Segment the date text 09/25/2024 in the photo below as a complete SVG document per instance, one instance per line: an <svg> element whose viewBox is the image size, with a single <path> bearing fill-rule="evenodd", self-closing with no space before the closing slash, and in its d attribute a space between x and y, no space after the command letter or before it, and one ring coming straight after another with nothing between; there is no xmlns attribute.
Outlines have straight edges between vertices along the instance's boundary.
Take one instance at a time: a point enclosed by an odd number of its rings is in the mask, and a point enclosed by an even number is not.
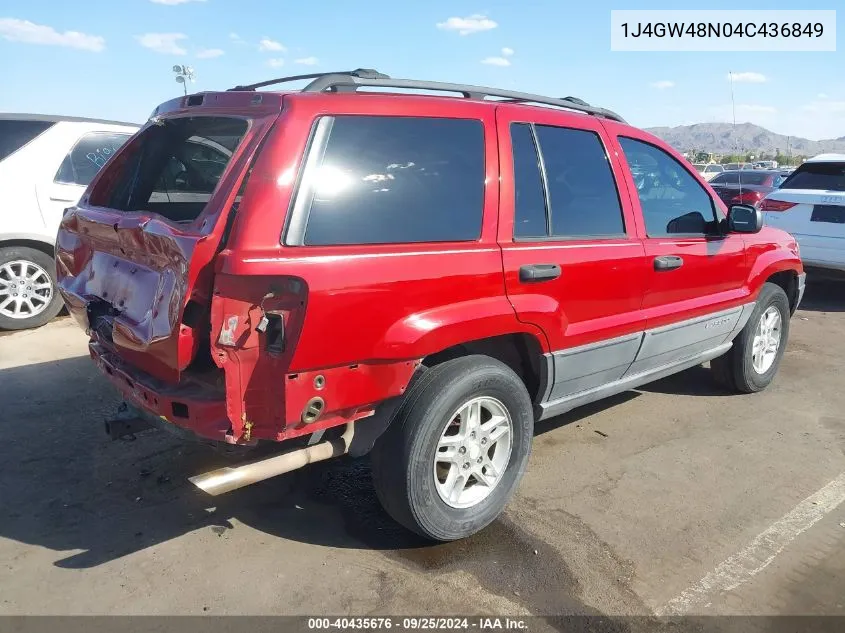
<svg viewBox="0 0 845 633"><path fill-rule="evenodd" d="M404 617L400 618L382 617L341 617L337 618L320 617L307 619L307 629L312 630L433 630L439 631L452 630L471 630L482 631L515 630L524 631L528 630L528 625L525 619L504 617Z"/></svg>

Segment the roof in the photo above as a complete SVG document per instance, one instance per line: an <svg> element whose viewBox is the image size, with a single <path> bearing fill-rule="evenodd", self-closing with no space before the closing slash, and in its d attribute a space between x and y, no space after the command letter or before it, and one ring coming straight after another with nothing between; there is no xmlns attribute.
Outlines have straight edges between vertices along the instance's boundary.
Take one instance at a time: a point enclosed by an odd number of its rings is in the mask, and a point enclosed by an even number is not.
<svg viewBox="0 0 845 633"><path fill-rule="evenodd" d="M745 174L764 174L775 175L779 174L784 170L778 169L747 169L739 170L735 169L733 170L724 170L721 174L730 174L734 173Z"/></svg>
<svg viewBox="0 0 845 633"><path fill-rule="evenodd" d="M808 159L804 162L812 163L810 162L845 162L845 154L837 153L824 153Z"/></svg>
<svg viewBox="0 0 845 633"><path fill-rule="evenodd" d="M616 113L604 108L592 106L581 99L571 96L556 98L540 95L474 85L405 79L396 79L372 69L360 69L349 71L305 74L277 78L247 85L238 85L228 91L253 91L257 89L284 83L306 80L311 80L300 92L305 93L348 92L354 93L361 87L418 90L427 92L456 93L467 99L496 104L506 103L523 104L538 104L557 107L617 121L624 124L624 119ZM402 96L406 93L387 93L393 96ZM498 100L488 101L487 97L493 97Z"/></svg>
<svg viewBox="0 0 845 633"><path fill-rule="evenodd" d="M0 113L0 120L21 120L51 122L53 123L62 122L79 122L129 126L139 128L141 124L127 122L102 119L69 116L23 113Z"/></svg>

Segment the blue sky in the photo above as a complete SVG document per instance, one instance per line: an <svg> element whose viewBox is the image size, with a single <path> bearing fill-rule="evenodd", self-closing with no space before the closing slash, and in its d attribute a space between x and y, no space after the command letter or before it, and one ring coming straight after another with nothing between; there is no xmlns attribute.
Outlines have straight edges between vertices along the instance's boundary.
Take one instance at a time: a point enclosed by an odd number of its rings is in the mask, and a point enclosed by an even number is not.
<svg viewBox="0 0 845 633"><path fill-rule="evenodd" d="M671 125L731 120L729 72L741 73L735 87L738 121L752 121L780 133L819 139L845 136L845 47L841 36L837 53L639 53L610 51L610 9L680 9L678 1L562 2L558 0L497 0L401 2L382 0L292 2L288 0L87 0L83 3L57 0L0 0L0 110L65 114L143 121L156 104L182 93L171 72L173 63L191 64L197 73L194 90L214 90L282 75L372 66L393 76L484 84L560 96L575 95L591 103L612 108L638 126ZM688 4L689 8L728 9L794 9L794 0L749 1L742 4L712 0ZM834 9L839 5L837 32L844 32L845 10L840 0L827 0L799 8Z"/></svg>

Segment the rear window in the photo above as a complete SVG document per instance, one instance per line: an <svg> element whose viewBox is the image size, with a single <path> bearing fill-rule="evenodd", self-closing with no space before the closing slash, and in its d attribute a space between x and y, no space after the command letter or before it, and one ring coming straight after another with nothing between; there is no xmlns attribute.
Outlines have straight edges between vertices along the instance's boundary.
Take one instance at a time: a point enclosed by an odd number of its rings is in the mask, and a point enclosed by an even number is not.
<svg viewBox="0 0 845 633"><path fill-rule="evenodd" d="M286 241L290 244L323 245L436 242L477 240L480 236L483 206L485 173L483 127L479 120L414 117L338 116L319 119L293 208Z"/></svg>
<svg viewBox="0 0 845 633"><path fill-rule="evenodd" d="M0 162L34 139L52 126L53 122L29 120L0 120Z"/></svg>
<svg viewBox="0 0 845 633"><path fill-rule="evenodd" d="M724 172L714 177L710 182L714 185L721 184L737 184L739 181L739 172Z"/></svg>
<svg viewBox="0 0 845 633"><path fill-rule="evenodd" d="M786 189L822 190L831 191L845 191L845 162L820 162L816 163L804 163L799 167L782 183L781 188Z"/></svg>
<svg viewBox="0 0 845 633"><path fill-rule="evenodd" d="M58 183L87 186L112 155L129 139L130 134L93 132L83 136L67 155L61 164L54 179Z"/></svg>
<svg viewBox="0 0 845 633"><path fill-rule="evenodd" d="M133 139L127 147L128 155L125 160L118 159L107 166L106 182L92 193L91 203L96 206L105 206L118 211L155 213L175 222L190 222L198 217L211 197L233 154L247 131L248 123L242 119L230 117L188 117L175 119L164 119L158 124L149 127Z"/></svg>

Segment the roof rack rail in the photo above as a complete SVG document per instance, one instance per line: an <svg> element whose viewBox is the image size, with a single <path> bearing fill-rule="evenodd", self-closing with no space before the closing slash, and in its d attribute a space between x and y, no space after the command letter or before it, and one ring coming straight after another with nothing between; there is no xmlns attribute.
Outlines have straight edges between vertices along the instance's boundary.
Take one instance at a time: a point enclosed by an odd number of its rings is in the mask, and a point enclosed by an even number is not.
<svg viewBox="0 0 845 633"><path fill-rule="evenodd" d="M359 69L354 70L323 73L316 73L297 75L268 80L252 84L235 86L227 91L253 91L259 88L284 83L308 79L316 79L328 76L349 76L358 77L364 79L389 79L389 76L372 69Z"/></svg>
<svg viewBox="0 0 845 633"><path fill-rule="evenodd" d="M534 103L559 107L625 123L624 119L614 112L603 108L591 106L584 101L575 97L554 98L540 95L473 85L392 78L373 69L359 69L349 71L307 74L279 78L237 87L229 89L235 91L251 91L267 86L307 79L313 80L303 88L301 92L312 93L329 91L336 92L354 92L363 87L378 87L449 92L461 94L466 98L483 100L489 97L498 97L507 102Z"/></svg>
<svg viewBox="0 0 845 633"><path fill-rule="evenodd" d="M340 73L329 73L316 78L304 88L301 92L346 91L354 92L361 87L380 87L452 92L461 94L466 98L483 100L488 97L499 97L516 102L527 102L560 107L610 119L624 123L624 119L619 115L607 109L590 106L583 101L574 97L556 98L527 93L463 84L390 78L386 76L371 77Z"/></svg>

